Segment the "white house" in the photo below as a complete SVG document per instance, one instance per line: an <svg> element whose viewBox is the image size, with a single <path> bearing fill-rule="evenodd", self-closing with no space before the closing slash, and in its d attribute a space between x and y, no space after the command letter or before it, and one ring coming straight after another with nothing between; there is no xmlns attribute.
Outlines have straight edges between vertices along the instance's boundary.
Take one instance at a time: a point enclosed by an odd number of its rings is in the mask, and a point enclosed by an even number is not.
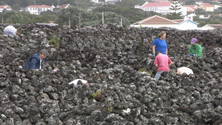
<svg viewBox="0 0 222 125"><path fill-rule="evenodd" d="M40 15L41 13L42 12L50 10L48 11L54 11L52 10L56 7L53 6L43 5L29 5L31 6L27 6L25 9L26 12L30 12L30 14L33 14Z"/></svg>
<svg viewBox="0 0 222 125"><path fill-rule="evenodd" d="M57 7L55 8L65 9L69 7L71 5L69 4L65 4L61 5L57 5Z"/></svg>
<svg viewBox="0 0 222 125"><path fill-rule="evenodd" d="M187 9L187 13L192 13L199 7L196 5L186 5L182 7L186 7Z"/></svg>
<svg viewBox="0 0 222 125"><path fill-rule="evenodd" d="M203 4L203 1L196 1L195 4L199 5Z"/></svg>
<svg viewBox="0 0 222 125"><path fill-rule="evenodd" d="M190 20L186 20L182 19L172 20L156 15L155 16L149 17L140 21L137 22L129 26L134 27L149 27L156 28L165 27L174 28L180 30L192 30L197 29L197 26L198 24Z"/></svg>
<svg viewBox="0 0 222 125"><path fill-rule="evenodd" d="M57 7L53 6L55 5L50 6L46 5L31 5L26 7L25 10L26 12L30 12L30 14L34 14L39 15L42 13L40 12L49 11L53 11L53 9L56 9L54 8L61 10L61 9L65 9L69 7L71 5L69 4L65 4L61 5L57 5Z"/></svg>
<svg viewBox="0 0 222 125"><path fill-rule="evenodd" d="M222 29L222 24L208 24L204 26L200 29L205 30L211 30L218 29Z"/></svg>
<svg viewBox="0 0 222 125"><path fill-rule="evenodd" d="M221 5L212 5L214 6L214 10L216 10L220 7L222 7Z"/></svg>
<svg viewBox="0 0 222 125"><path fill-rule="evenodd" d="M210 15L207 16L203 15L199 15L199 18L202 19L206 19L210 18Z"/></svg>
<svg viewBox="0 0 222 125"><path fill-rule="evenodd" d="M141 7L138 3L137 5L135 5L136 10L137 9L141 9Z"/></svg>
<svg viewBox="0 0 222 125"><path fill-rule="evenodd" d="M118 2L121 2L121 0L105 0L105 3L112 4L114 4Z"/></svg>
<svg viewBox="0 0 222 125"><path fill-rule="evenodd" d="M193 17L198 15L194 14L196 13L191 13L191 14L184 16L184 20L189 20L193 21Z"/></svg>
<svg viewBox="0 0 222 125"><path fill-rule="evenodd" d="M3 10L9 11L13 11L12 10L11 6L7 5L3 6L0 6L0 12L3 12Z"/></svg>
<svg viewBox="0 0 222 125"><path fill-rule="evenodd" d="M163 2L151 3L147 2L145 3L141 6L135 6L135 8L139 8L145 11L152 11L166 15L167 14L174 12L175 11L171 10L170 11L171 5L174 5L170 2ZM182 15L187 15L187 9L186 7L182 7L181 5L181 9L176 11L177 13L180 12L181 12Z"/></svg>
<svg viewBox="0 0 222 125"><path fill-rule="evenodd" d="M129 26L134 27L142 27L140 26L145 27L150 27L155 28L166 27L175 28L177 27L179 23L175 21L169 19L156 15L155 16L149 17L140 21L137 22Z"/></svg>
<svg viewBox="0 0 222 125"><path fill-rule="evenodd" d="M197 29L198 23L196 23L190 20L184 20L184 21L178 24L177 29L182 30L193 30Z"/></svg>

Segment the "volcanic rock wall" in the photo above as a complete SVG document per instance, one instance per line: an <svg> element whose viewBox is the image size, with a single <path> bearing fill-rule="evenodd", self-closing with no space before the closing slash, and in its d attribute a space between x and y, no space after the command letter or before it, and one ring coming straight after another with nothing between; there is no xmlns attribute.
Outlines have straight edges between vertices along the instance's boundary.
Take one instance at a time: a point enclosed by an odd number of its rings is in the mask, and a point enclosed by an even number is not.
<svg viewBox="0 0 222 125"><path fill-rule="evenodd" d="M199 125L219 125L222 121L222 91L221 48L222 44L221 37L221 31L179 31L170 29L141 29L121 27L117 27L112 25L89 27L79 27L67 28L43 26L31 25L17 25L19 34L16 36L4 36L0 35L0 106L0 124L5 125L103 125L173 125ZM170 57L174 63L171 67L171 72L163 74L160 81L156 82L154 78L156 68L153 65L154 58L152 55L152 42L162 30L167 31L167 41ZM32 70L24 71L22 68L28 57L42 49L45 48L50 52L50 56L44 60L44 70ZM203 47L203 59L194 58L185 58L188 51L189 44L192 37L196 37L200 42ZM195 75L176 75L176 69L182 65L186 65L194 71ZM91 83L89 86L83 85L76 86L68 85L68 83L77 78L87 79ZM60 38L60 45L58 49L49 44L48 37L55 38ZM57 67L62 70L62 73L52 73L52 70ZM1 32L5 27L0 25Z"/></svg>

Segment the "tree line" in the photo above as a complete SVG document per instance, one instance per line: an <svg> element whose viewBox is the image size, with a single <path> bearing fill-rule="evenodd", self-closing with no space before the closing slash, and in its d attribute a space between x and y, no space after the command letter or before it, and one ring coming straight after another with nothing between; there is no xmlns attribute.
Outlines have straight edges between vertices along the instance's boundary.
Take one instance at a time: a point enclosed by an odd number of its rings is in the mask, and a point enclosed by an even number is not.
<svg viewBox="0 0 222 125"><path fill-rule="evenodd" d="M41 15L35 15L31 14L28 12L16 12L10 11L2 13L0 13L0 21L2 21L2 23L10 23L14 24L17 23L22 24L41 23L47 23L51 21L53 21L56 23L57 23L62 26L63 25L79 25L79 21L82 23L80 24L84 26L93 25L98 25L102 24L102 13L98 12L96 12L86 11L86 10L75 7L70 7L66 9L62 9L62 11L58 14L54 13L50 11L42 12ZM122 24L125 25L129 25L130 23L128 19L127 18L113 12L105 12L104 15L104 23L109 24L113 24L120 25L122 19Z"/></svg>
<svg viewBox="0 0 222 125"><path fill-rule="evenodd" d="M102 12L104 12L104 23L115 24L120 25L122 20L122 25L129 25L138 21L154 15L159 15L165 17L169 19L179 19L183 18L180 13L176 13L181 6L177 6L178 3L171 7L172 10L175 10L175 13L171 13L166 15L162 15L151 11L151 12L144 11L140 9L136 9L133 5L136 3L143 3L143 0L123 0L115 5L97 5L97 8L92 11L87 11L87 6L91 6L89 0L73 0L75 5L67 9L63 9L60 13L54 13L50 11L42 12L41 15L32 15L27 12L8 12L0 13L0 22L7 23L18 23L22 24L37 23L47 23L51 20L60 25L79 25L79 21L83 26L90 25L97 25L102 24ZM212 18L208 19L199 19L198 17L194 17L195 22L199 23L198 27L207 24L217 24L222 23L222 19L219 15L222 11L221 7L215 12L207 12L201 9L198 9L194 12L198 15L202 14L204 15L208 15L210 14ZM62 0L41 0L35 0L36 2L40 2L43 4L46 2L52 1L62 4ZM34 0L5 0L0 0L6 2L10 3L12 1L20 1L33 2ZM19 4L16 3L13 7L19 9ZM76 7L77 4L80 7ZM63 0L63 2L65 1L67 0ZM174 0L176 2L178 1Z"/></svg>

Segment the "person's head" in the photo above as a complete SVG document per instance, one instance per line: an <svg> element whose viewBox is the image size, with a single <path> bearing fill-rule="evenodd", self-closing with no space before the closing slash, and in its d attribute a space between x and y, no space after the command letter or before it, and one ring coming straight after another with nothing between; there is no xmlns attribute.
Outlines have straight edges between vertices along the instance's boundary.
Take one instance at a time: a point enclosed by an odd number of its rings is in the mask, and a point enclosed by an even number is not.
<svg viewBox="0 0 222 125"><path fill-rule="evenodd" d="M192 38L191 40L191 44L195 46L197 43L197 39L196 38Z"/></svg>
<svg viewBox="0 0 222 125"><path fill-rule="evenodd" d="M159 38L163 40L164 39L166 38L166 32L165 31L161 31L159 34Z"/></svg>
<svg viewBox="0 0 222 125"><path fill-rule="evenodd" d="M43 49L39 51L40 57L41 59L45 59L49 54L49 52L45 49Z"/></svg>
<svg viewBox="0 0 222 125"><path fill-rule="evenodd" d="M87 82L86 85L89 85L91 83Z"/></svg>
<svg viewBox="0 0 222 125"><path fill-rule="evenodd" d="M155 55L157 56L157 55L161 54L160 50L159 52L158 50Z"/></svg>

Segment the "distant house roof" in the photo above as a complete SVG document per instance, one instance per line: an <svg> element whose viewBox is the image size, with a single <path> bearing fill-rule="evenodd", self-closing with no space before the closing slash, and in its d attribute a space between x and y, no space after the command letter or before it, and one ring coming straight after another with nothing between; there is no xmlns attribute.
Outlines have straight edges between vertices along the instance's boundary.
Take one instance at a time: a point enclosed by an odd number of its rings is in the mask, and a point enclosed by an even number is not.
<svg viewBox="0 0 222 125"><path fill-rule="evenodd" d="M52 8L52 6L44 5L29 5L31 6L27 6L27 8Z"/></svg>
<svg viewBox="0 0 222 125"><path fill-rule="evenodd" d="M186 7L187 8L187 12L194 12L196 10L190 7ZM184 6L185 7L185 6Z"/></svg>
<svg viewBox="0 0 222 125"><path fill-rule="evenodd" d="M198 25L198 23L196 23L190 20L185 20L178 25L181 25L187 22L190 22L196 25Z"/></svg>
<svg viewBox="0 0 222 125"><path fill-rule="evenodd" d="M61 5L57 6L57 7L62 9L63 8L68 8L66 7L70 6L70 4L65 4Z"/></svg>
<svg viewBox="0 0 222 125"><path fill-rule="evenodd" d="M4 9L5 8L9 10L13 9L10 7L12 6L6 5L4 6L0 6L0 9Z"/></svg>
<svg viewBox="0 0 222 125"><path fill-rule="evenodd" d="M183 19L175 19L177 20L172 20L177 22L180 23L184 21L184 19Z"/></svg>
<svg viewBox="0 0 222 125"><path fill-rule="evenodd" d="M197 9L198 8L197 5L186 5L182 7L189 7L193 9Z"/></svg>
<svg viewBox="0 0 222 125"><path fill-rule="evenodd" d="M209 26L215 29L222 29L222 24L208 24L204 26Z"/></svg>
<svg viewBox="0 0 222 125"><path fill-rule="evenodd" d="M214 6L208 3L203 3L200 5L207 7L212 7Z"/></svg>
<svg viewBox="0 0 222 125"><path fill-rule="evenodd" d="M156 24L178 24L178 22L171 20L168 19L157 15L151 17L149 17L140 21L139 21L135 23L133 24L135 25L141 25Z"/></svg>
<svg viewBox="0 0 222 125"><path fill-rule="evenodd" d="M142 8L151 7L157 7L170 6L171 4L171 2L162 2L152 3L148 3L148 2L142 6Z"/></svg>

